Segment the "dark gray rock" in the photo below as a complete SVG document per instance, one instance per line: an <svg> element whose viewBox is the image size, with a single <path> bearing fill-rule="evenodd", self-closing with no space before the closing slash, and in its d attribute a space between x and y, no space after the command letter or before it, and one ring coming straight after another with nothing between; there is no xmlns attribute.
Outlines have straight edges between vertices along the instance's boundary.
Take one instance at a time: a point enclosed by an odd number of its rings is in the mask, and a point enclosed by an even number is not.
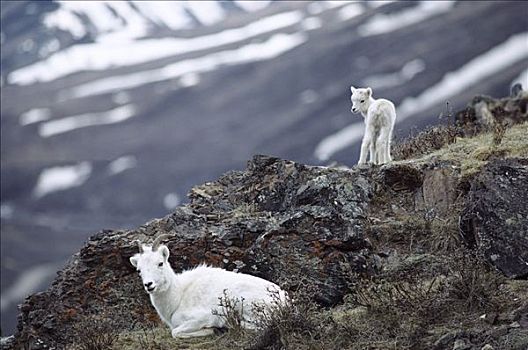
<svg viewBox="0 0 528 350"><path fill-rule="evenodd" d="M511 89L510 97L516 97L523 91L522 84L518 83L514 84Z"/></svg>
<svg viewBox="0 0 528 350"><path fill-rule="evenodd" d="M470 245L474 246L483 257L505 275L511 278L528 278L528 166L520 161L513 159L507 160L495 160L487 164L473 181L471 187L462 216L461 225L463 236Z"/></svg>

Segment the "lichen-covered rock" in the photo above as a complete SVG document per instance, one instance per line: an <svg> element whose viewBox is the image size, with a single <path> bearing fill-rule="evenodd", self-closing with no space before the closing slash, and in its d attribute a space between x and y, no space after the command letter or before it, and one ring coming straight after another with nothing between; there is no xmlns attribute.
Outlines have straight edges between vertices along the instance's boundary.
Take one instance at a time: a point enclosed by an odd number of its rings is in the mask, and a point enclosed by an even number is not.
<svg viewBox="0 0 528 350"><path fill-rule="evenodd" d="M470 191L462 217L462 228L464 237L470 244L475 245L479 252L490 263L507 276L513 278L528 278L528 162L512 159L506 160L496 160L487 164L472 182Z"/></svg>
<svg viewBox="0 0 528 350"><path fill-rule="evenodd" d="M263 156L257 156L249 163L246 171L228 173L217 181L196 187L190 193L191 204L181 207L165 218L154 220L133 231L103 231L93 236L70 262L47 291L29 297L21 307L17 338L18 344L28 344L30 349L42 349L46 347L65 348L72 340L72 325L82 316L104 312L111 313L116 324L124 329L134 323L157 317L140 285L140 281L127 259L138 250L134 240L151 241L158 234L165 233L171 236L167 243L171 252L170 263L177 272L204 263L259 276L278 283L288 288L295 288L297 282L302 281L315 287L314 299L324 305L333 305L341 301L348 288L343 276L351 272L365 275L372 274L377 268L371 245L364 235L364 224L372 185L368 178L370 169L347 171L302 165L289 161Z"/></svg>

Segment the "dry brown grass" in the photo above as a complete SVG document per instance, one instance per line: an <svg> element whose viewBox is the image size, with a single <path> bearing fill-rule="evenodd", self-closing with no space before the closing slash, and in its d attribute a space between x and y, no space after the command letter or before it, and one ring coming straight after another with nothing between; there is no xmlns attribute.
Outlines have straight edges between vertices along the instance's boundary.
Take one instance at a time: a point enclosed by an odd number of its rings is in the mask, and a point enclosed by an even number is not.
<svg viewBox="0 0 528 350"><path fill-rule="evenodd" d="M411 136L403 141L396 143L392 150L392 153L394 160L402 160L416 158L442 148L455 142L457 137L462 136L462 130L456 126L450 125L440 125L427 128L419 133L415 136Z"/></svg>

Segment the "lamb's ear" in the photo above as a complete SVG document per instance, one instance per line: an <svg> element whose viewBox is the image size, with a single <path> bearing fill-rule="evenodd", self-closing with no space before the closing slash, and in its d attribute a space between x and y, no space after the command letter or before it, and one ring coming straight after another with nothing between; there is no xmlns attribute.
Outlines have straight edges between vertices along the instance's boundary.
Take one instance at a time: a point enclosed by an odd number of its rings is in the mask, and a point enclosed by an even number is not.
<svg viewBox="0 0 528 350"><path fill-rule="evenodd" d="M129 258L131 264L135 267L137 267L138 257L137 255L139 254L137 254Z"/></svg>
<svg viewBox="0 0 528 350"><path fill-rule="evenodd" d="M167 246L163 245L161 245L158 249L159 251L162 255L165 261L167 261L169 256L169 250Z"/></svg>
<svg viewBox="0 0 528 350"><path fill-rule="evenodd" d="M368 96L370 97L372 94L372 90L369 86L366 90Z"/></svg>
<svg viewBox="0 0 528 350"><path fill-rule="evenodd" d="M356 89L354 86L353 86L350 86L350 90L353 94Z"/></svg>

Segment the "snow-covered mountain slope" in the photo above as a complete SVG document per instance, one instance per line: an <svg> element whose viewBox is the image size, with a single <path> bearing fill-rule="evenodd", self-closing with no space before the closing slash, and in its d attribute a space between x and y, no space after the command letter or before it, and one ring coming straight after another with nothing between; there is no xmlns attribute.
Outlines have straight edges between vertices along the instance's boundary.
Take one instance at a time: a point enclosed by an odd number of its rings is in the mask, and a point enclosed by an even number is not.
<svg viewBox="0 0 528 350"><path fill-rule="evenodd" d="M204 28L230 19L232 15L257 11L269 6L270 1L250 2L246 1L80 1L57 0L52 2L24 1L10 1L2 2L2 42L19 46L8 50L7 57L2 57L2 72L15 68L28 62L40 60L75 44L94 42L108 45L100 49L108 49L113 44L121 44L154 35L172 35L177 32L182 33L199 28ZM12 57L21 58L23 62L18 62ZM27 26L23 28L20 24L21 20Z"/></svg>
<svg viewBox="0 0 528 350"><path fill-rule="evenodd" d="M349 85L372 85L375 96L392 99L398 107L397 138L407 134L411 128L438 122L439 114L448 114L477 93L505 96L513 80L526 80L528 61L526 2L393 2L299 1L245 2L239 1L207 2L77 2L2 2L1 198L2 295L10 295L2 305L2 328L6 333L13 329L16 300L12 291L31 286L21 295L38 289L47 281L27 282L37 265L54 266L72 253L88 233L104 228L130 227L166 213L181 202L190 186L218 177L223 171L239 168L255 153L265 153L316 165L332 160L351 165L358 160L358 141L362 135L362 118L350 113Z"/></svg>

